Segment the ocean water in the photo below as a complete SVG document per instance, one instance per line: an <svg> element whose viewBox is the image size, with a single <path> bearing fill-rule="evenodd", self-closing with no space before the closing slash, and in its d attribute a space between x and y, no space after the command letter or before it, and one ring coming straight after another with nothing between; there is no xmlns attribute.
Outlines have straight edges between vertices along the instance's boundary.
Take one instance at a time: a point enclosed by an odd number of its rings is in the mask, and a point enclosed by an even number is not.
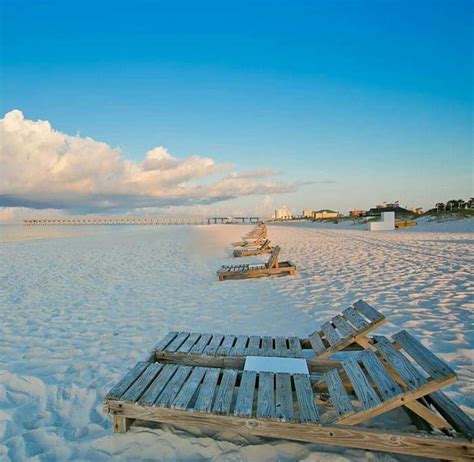
<svg viewBox="0 0 474 462"><path fill-rule="evenodd" d="M158 453L161 460L329 460L374 460L363 452L281 441L229 439L181 432L171 428L137 427L125 435L112 436L110 419L102 410L103 398L110 387L136 362L146 357L156 342L170 330L231 333L306 336L327 319L362 297L386 314L389 322L379 331L385 335L406 327L459 372L459 382L447 390L469 413L474 407L473 379L472 278L473 247L471 234L418 232L373 235L361 230L339 230L284 226L269 226L269 237L283 248L283 259L289 258L298 266L299 276L245 281L218 282L215 273L221 264L229 264L229 243L251 228L239 225L214 225L206 226L110 226L46 227L0 226L0 460L24 461L87 460L153 460ZM254 257L247 261L262 261L267 258Z"/></svg>

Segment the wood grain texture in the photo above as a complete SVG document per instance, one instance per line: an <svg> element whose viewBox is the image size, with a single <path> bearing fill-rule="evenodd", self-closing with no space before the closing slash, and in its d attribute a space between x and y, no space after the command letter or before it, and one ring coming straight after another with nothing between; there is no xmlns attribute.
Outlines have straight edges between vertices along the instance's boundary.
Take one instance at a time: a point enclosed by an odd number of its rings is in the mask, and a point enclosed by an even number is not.
<svg viewBox="0 0 474 462"><path fill-rule="evenodd" d="M163 365L159 363L151 363L143 372L140 376L126 392L121 396L121 400L134 402L138 400L143 394L148 387L161 370Z"/></svg>
<svg viewBox="0 0 474 462"><path fill-rule="evenodd" d="M199 386L204 376L207 369L203 367L195 367L182 387L170 406L179 409L186 409Z"/></svg>
<svg viewBox="0 0 474 462"><path fill-rule="evenodd" d="M202 384L200 388L198 396L194 405L194 410L206 413L209 413L211 410L216 388L220 373L220 369L208 368L206 371L204 379Z"/></svg>
<svg viewBox="0 0 474 462"><path fill-rule="evenodd" d="M360 300L353 304L353 307L360 311L364 316L372 322L376 322L383 318L384 316L380 312L373 308L373 307L362 300Z"/></svg>
<svg viewBox="0 0 474 462"><path fill-rule="evenodd" d="M149 363L147 362L138 362L132 369L128 371L126 375L109 391L105 398L106 399L116 399L120 398L125 391L133 384L147 367L148 367Z"/></svg>
<svg viewBox="0 0 474 462"><path fill-rule="evenodd" d="M257 418L275 418L275 405L274 382L274 374L269 372L260 372L258 375L258 391L257 414Z"/></svg>
<svg viewBox="0 0 474 462"><path fill-rule="evenodd" d="M370 384L355 358L348 358L341 363L350 381L359 400L365 409L369 409L377 405L381 402L374 390Z"/></svg>
<svg viewBox="0 0 474 462"><path fill-rule="evenodd" d="M235 416L248 417L252 416L254 397L255 393L256 379L257 375L255 371L244 371L241 378L240 385L235 406L234 413Z"/></svg>
<svg viewBox="0 0 474 462"><path fill-rule="evenodd" d="M153 405L160 394L168 383L171 378L177 370L178 366L173 364L165 364L160 373L154 380L146 391L143 395L139 400L139 403L143 405Z"/></svg>
<svg viewBox="0 0 474 462"><path fill-rule="evenodd" d="M309 378L306 374L294 374L293 377L298 405L299 413L299 418L302 423L309 422L319 422L320 418L319 413L316 406L312 388Z"/></svg>
<svg viewBox="0 0 474 462"><path fill-rule="evenodd" d="M275 373L275 418L282 421L292 421L294 418L294 411L291 378L291 374L283 373Z"/></svg>
<svg viewBox="0 0 474 462"><path fill-rule="evenodd" d="M337 369L332 369L325 374L325 378L330 396L330 400L334 406L336 413L340 416L346 415L355 412L350 399L346 391L342 380Z"/></svg>
<svg viewBox="0 0 474 462"><path fill-rule="evenodd" d="M155 405L162 406L167 406L173 401L180 390L183 384L186 380L190 373L192 369L190 366L178 366L178 368L173 376L166 385L161 393L155 401Z"/></svg>
<svg viewBox="0 0 474 462"><path fill-rule="evenodd" d="M387 432L367 429L362 427L352 427L336 425L305 424L267 420L245 419L236 417L213 415L197 412L191 412L167 408L141 406L134 404L117 401L110 401L109 407L112 414L139 420L152 421L185 426L197 426L204 429L217 431L221 433L227 431L244 435L252 435L347 447L352 448L420 456L441 459L463 461L472 461L474 454L474 446L465 439L396 432Z"/></svg>
<svg viewBox="0 0 474 462"><path fill-rule="evenodd" d="M224 370L222 374L222 378L217 392L212 410L214 413L221 414L229 414L234 390L235 385L237 378L237 371L233 370Z"/></svg>

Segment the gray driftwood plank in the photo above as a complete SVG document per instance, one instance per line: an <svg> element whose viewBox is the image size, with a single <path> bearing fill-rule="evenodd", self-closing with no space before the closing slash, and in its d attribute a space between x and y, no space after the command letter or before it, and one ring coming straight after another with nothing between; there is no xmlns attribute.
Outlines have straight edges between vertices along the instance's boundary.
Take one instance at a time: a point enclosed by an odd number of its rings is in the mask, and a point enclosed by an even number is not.
<svg viewBox="0 0 474 462"><path fill-rule="evenodd" d="M169 332L168 334L155 345L155 351L161 351L166 349L166 348L176 336L179 332Z"/></svg>
<svg viewBox="0 0 474 462"><path fill-rule="evenodd" d="M245 351L248 340L248 336L237 336L236 342L235 343L230 352L230 356L244 356Z"/></svg>
<svg viewBox="0 0 474 462"><path fill-rule="evenodd" d="M107 394L105 399L118 399L138 378L150 363L146 362L138 362Z"/></svg>
<svg viewBox="0 0 474 462"><path fill-rule="evenodd" d="M161 369L163 365L160 363L151 363L145 371L141 375L126 392L122 395L120 399L125 401L136 402L143 394L150 384L154 379Z"/></svg>
<svg viewBox="0 0 474 462"><path fill-rule="evenodd" d="M311 345L313 349L316 353L318 355L326 351L326 348L322 340L318 331L315 332L309 336L309 340Z"/></svg>
<svg viewBox="0 0 474 462"><path fill-rule="evenodd" d="M376 341L375 346L382 356L390 365L394 370L403 380L406 385L409 389L415 389L425 384L426 380L423 376L403 354L394 348L391 342L385 336L374 336L374 340Z"/></svg>
<svg viewBox="0 0 474 462"><path fill-rule="evenodd" d="M349 307L343 311L343 313L344 317L350 321L355 327L358 331L365 329L369 326L369 324L353 307Z"/></svg>
<svg viewBox="0 0 474 462"><path fill-rule="evenodd" d="M144 394L139 400L139 404L148 405L153 405L156 400L171 378L175 372L177 370L178 366L174 364L166 364L162 369L159 375L157 376L148 389Z"/></svg>
<svg viewBox="0 0 474 462"><path fill-rule="evenodd" d="M275 416L278 420L287 421L292 421L294 416L293 399L291 381L291 374L285 373L277 373L275 376L275 387L276 391L275 408Z"/></svg>
<svg viewBox="0 0 474 462"><path fill-rule="evenodd" d="M298 337L290 337L288 338L289 348L289 353L291 357L297 358L301 358L302 356L302 350L300 340Z"/></svg>
<svg viewBox="0 0 474 462"><path fill-rule="evenodd" d="M301 422L319 422L320 418L315 402L311 385L309 378L306 374L294 374L293 377L299 409L299 417Z"/></svg>
<svg viewBox="0 0 474 462"><path fill-rule="evenodd" d="M217 350L216 355L221 356L228 356L230 352L236 338L236 336L234 335L226 335L222 343Z"/></svg>
<svg viewBox="0 0 474 462"><path fill-rule="evenodd" d="M333 403L336 413L341 416L354 412L354 410L350 399L346 391L341 378L337 369L335 368L325 373L325 378L330 396L331 402Z"/></svg>
<svg viewBox="0 0 474 462"><path fill-rule="evenodd" d="M222 341L224 337L223 335L219 334L214 334L211 340L207 346L204 351L204 354L209 355L215 355L216 352Z"/></svg>
<svg viewBox="0 0 474 462"><path fill-rule="evenodd" d="M223 372L222 379L218 390L216 396L212 410L217 414L221 414L228 415L230 411L231 404L235 385L237 377L237 370L225 369Z"/></svg>
<svg viewBox="0 0 474 462"><path fill-rule="evenodd" d="M179 347L177 351L180 352L186 353L190 352L192 348L200 337L202 335L199 333L191 333L184 343Z"/></svg>
<svg viewBox="0 0 474 462"><path fill-rule="evenodd" d="M202 380L207 369L203 367L196 367L192 370L191 374L184 384L174 400L173 399L172 407L179 409L186 409L189 403L194 395Z"/></svg>
<svg viewBox="0 0 474 462"><path fill-rule="evenodd" d="M402 390L389 374L384 366L373 351L369 350L365 350L359 355L359 359L363 364L365 368L377 387L384 400L389 399L402 393Z"/></svg>
<svg viewBox="0 0 474 462"><path fill-rule="evenodd" d="M274 374L270 372L260 372L258 376L258 388L257 411L257 418L275 418L274 378Z"/></svg>
<svg viewBox="0 0 474 462"><path fill-rule="evenodd" d="M158 397L155 404L161 406L167 406L173 401L183 385L192 369L192 367L188 366L179 366L177 370L171 379L165 387L162 392Z"/></svg>
<svg viewBox="0 0 474 462"><path fill-rule="evenodd" d="M173 341L166 347L166 351L171 352L176 352L180 346L184 343L184 341L188 338L189 334L188 332L179 332Z"/></svg>
<svg viewBox="0 0 474 462"><path fill-rule="evenodd" d="M202 354L204 351L209 342L213 335L209 334L202 334L201 337L192 348L189 353L196 354Z"/></svg>
<svg viewBox="0 0 474 462"><path fill-rule="evenodd" d="M331 319L333 325L334 325L341 334L341 337L345 338L352 337L356 334L356 333L355 329L340 315L338 315Z"/></svg>
<svg viewBox="0 0 474 462"><path fill-rule="evenodd" d="M205 375L203 382L200 388L198 396L196 402L194 406L194 410L209 413L212 407L212 404L215 393L215 391L219 376L221 370L216 368L208 368Z"/></svg>
<svg viewBox="0 0 474 462"><path fill-rule="evenodd" d="M274 356L273 344L273 340L272 337L267 336L263 336L262 339L262 346L260 350L259 354L263 356Z"/></svg>
<svg viewBox="0 0 474 462"><path fill-rule="evenodd" d="M330 322L325 322L321 327L321 329L324 333L326 338L331 346L332 346L336 345L340 343L342 339L341 338L337 333L336 331Z"/></svg>
<svg viewBox="0 0 474 462"><path fill-rule="evenodd" d="M275 350L276 356L281 357L285 357L289 356L289 351L287 346L285 337L277 336L275 339Z"/></svg>
<svg viewBox="0 0 474 462"><path fill-rule="evenodd" d="M238 394L234 411L234 416L248 417L252 417L253 404L255 391L256 379L256 371L244 371L242 375Z"/></svg>
<svg viewBox="0 0 474 462"><path fill-rule="evenodd" d="M405 330L403 330L392 336L392 339L399 343L406 352L435 380L444 379L447 377L455 375L453 370L448 365L420 343L419 341Z"/></svg>
<svg viewBox="0 0 474 462"><path fill-rule="evenodd" d="M246 350L245 353L248 356L253 356L258 355L259 350L260 346L260 337L256 336L250 336L249 338L249 342Z"/></svg>
<svg viewBox="0 0 474 462"><path fill-rule="evenodd" d="M364 316L372 322L376 322L385 317L370 305L363 301L364 300L360 300L353 304L356 309L360 311Z"/></svg>
<svg viewBox="0 0 474 462"><path fill-rule="evenodd" d="M381 403L381 402L374 390L370 384L355 358L348 358L341 363L351 383L358 398L365 409L369 409Z"/></svg>

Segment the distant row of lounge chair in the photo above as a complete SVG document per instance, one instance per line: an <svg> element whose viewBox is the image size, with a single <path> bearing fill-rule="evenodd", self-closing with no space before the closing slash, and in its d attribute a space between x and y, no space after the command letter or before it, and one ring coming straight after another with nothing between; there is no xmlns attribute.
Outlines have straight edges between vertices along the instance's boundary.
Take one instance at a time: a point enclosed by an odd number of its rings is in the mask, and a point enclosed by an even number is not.
<svg viewBox="0 0 474 462"><path fill-rule="evenodd" d="M216 273L220 282L227 279L243 279L272 276L273 275L292 275L296 274L296 266L289 261L279 262L278 257L281 250L279 246L271 247L270 241L267 237L267 228L265 223L260 223L248 233L242 237L242 241L231 243L235 247L243 247L233 251L233 257L242 257L255 256L270 253L267 263L228 265L222 266Z"/></svg>
<svg viewBox="0 0 474 462"><path fill-rule="evenodd" d="M428 457L446 460L474 460L474 425L470 417L440 390L456 381L456 375L448 365L404 329L389 337L368 334L386 322L384 315L361 299L353 305L323 324L306 338L210 334L182 332L170 332L158 343L149 357L135 365L110 391L105 398L105 410L112 415L114 432L125 432L134 420L154 421L183 427L195 425L209 430L230 431L245 435L252 435ZM403 409L417 427L417 431L400 431L378 421L376 430L368 425L371 419L396 409ZM285 366L307 367L307 373L293 372L275 368L275 364ZM343 360L329 359L333 354L345 352Z"/></svg>

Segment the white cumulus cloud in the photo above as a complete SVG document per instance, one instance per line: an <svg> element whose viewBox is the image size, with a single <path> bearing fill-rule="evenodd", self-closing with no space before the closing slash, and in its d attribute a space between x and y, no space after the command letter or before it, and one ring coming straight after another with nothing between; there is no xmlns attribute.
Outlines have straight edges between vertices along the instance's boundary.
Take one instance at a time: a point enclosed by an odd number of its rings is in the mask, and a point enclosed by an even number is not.
<svg viewBox="0 0 474 462"><path fill-rule="evenodd" d="M24 207L36 209L58 209L82 213L132 210L153 207L184 206L214 203L243 196L290 192L297 189L297 185L275 181L273 169L266 169L239 173L232 171L230 165L216 163L212 158L197 156L178 158L173 156L162 146L156 147L145 154L143 162L139 163L125 159L119 149L87 137L72 136L53 129L48 121L34 121L26 119L20 110L13 110L0 119L0 207Z"/></svg>

